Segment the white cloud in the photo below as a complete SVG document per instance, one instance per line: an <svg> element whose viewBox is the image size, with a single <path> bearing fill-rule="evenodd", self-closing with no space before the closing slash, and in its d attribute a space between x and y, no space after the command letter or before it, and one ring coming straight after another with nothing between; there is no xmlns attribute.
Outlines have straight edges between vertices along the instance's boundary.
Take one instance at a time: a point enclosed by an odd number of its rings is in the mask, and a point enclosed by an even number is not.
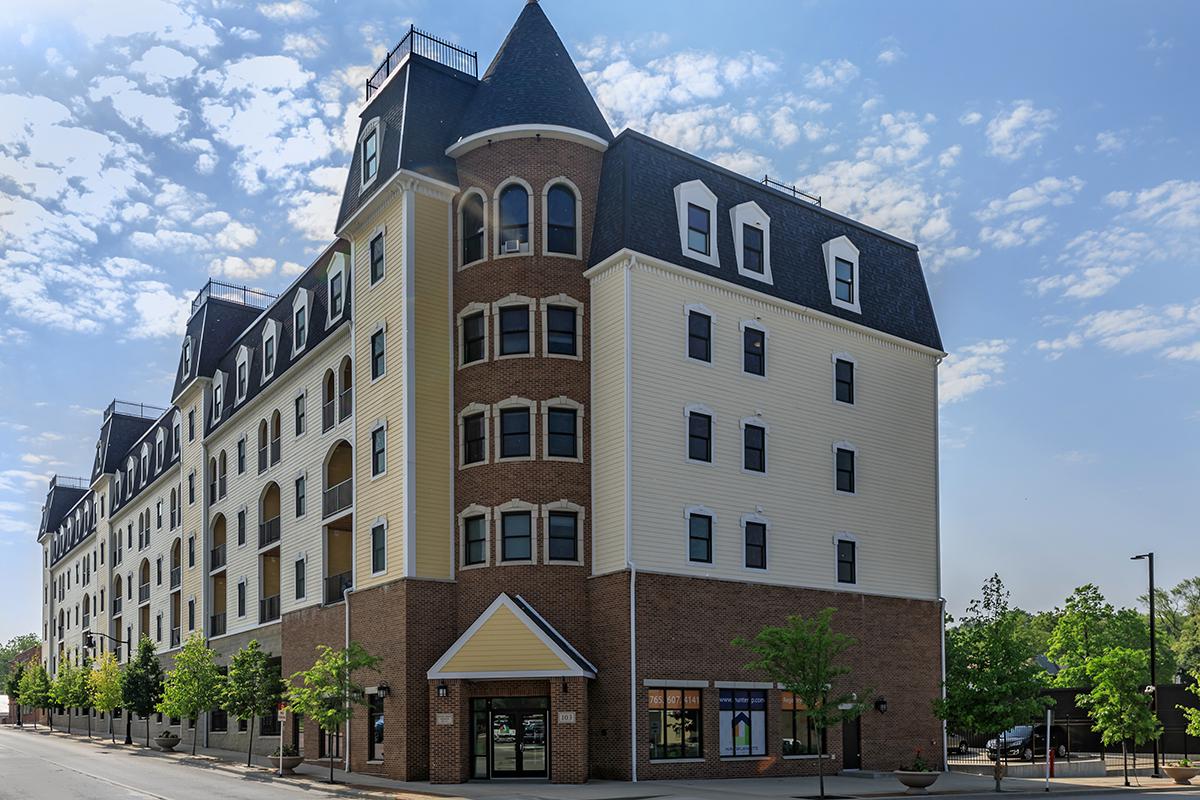
<svg viewBox="0 0 1200 800"><path fill-rule="evenodd" d="M980 230L980 240L985 243L1003 249L1029 244L1037 244L1045 238L1048 232L1049 224L1048 218L1044 216L1038 216L1011 220L1001 225L995 226L985 225Z"/></svg>
<svg viewBox="0 0 1200 800"><path fill-rule="evenodd" d="M978 124L983 120L983 116L980 112L974 111L966 112L959 117L960 124L967 126L972 126Z"/></svg>
<svg viewBox="0 0 1200 800"><path fill-rule="evenodd" d="M137 315L131 334L134 338L173 337L182 336L191 310L191 295L173 292L167 284L155 281L146 281L137 284L133 305Z"/></svg>
<svg viewBox="0 0 1200 800"><path fill-rule="evenodd" d="M215 243L222 250L242 250L255 244L258 239L258 233L255 228L236 221L230 221L221 231L216 234Z"/></svg>
<svg viewBox="0 0 1200 800"><path fill-rule="evenodd" d="M811 89L820 89L837 90L843 88L855 79L859 73L858 67L848 60L843 58L841 59L828 59L813 67L805 77L805 85Z"/></svg>
<svg viewBox="0 0 1200 800"><path fill-rule="evenodd" d="M258 12L274 22L283 23L302 21L310 19L317 15L317 11L311 6L301 0L289 0L285 2L262 3L258 5Z"/></svg>
<svg viewBox="0 0 1200 800"><path fill-rule="evenodd" d="M255 257L245 258L234 256L227 256L222 258L213 259L210 264L210 273L215 276L239 280L259 280L269 276L274 272L276 265L276 260L268 257Z"/></svg>
<svg viewBox="0 0 1200 800"><path fill-rule="evenodd" d="M147 50L140 59L129 65L129 71L142 77L143 84L153 86L164 86L191 75L198 65L197 60L175 49L161 45L155 45Z"/></svg>
<svg viewBox="0 0 1200 800"><path fill-rule="evenodd" d="M1083 180L1075 176L1064 178L1047 176L1030 185L1016 189L1005 197L991 200L977 215L981 220L992 220L1001 216L1031 211L1046 205L1057 207L1065 206L1074 202L1075 198L1085 185Z"/></svg>
<svg viewBox="0 0 1200 800"><path fill-rule="evenodd" d="M1005 367L1005 357L1011 347L1008 341L1000 339L983 340L957 349L942 362L939 371L939 401L942 406L959 402L989 386L997 385Z"/></svg>
<svg viewBox="0 0 1200 800"><path fill-rule="evenodd" d="M871 160L877 163L888 164L909 162L919 157L930 140L930 136L921 126L921 120L910 112L884 113L878 120L878 134L864 139L860 145L857 158Z"/></svg>
<svg viewBox="0 0 1200 800"><path fill-rule="evenodd" d="M285 261L280 268L280 273L287 276L293 276L301 274L306 269L303 265L295 262Z"/></svg>
<svg viewBox="0 0 1200 800"><path fill-rule="evenodd" d="M1200 181L1168 180L1154 187L1140 191L1133 195L1133 205L1127 213L1126 218L1162 227L1195 231L1200 231Z"/></svg>
<svg viewBox="0 0 1200 800"><path fill-rule="evenodd" d="M756 178L773 173L772 161L766 156L743 149L734 151L714 154L711 160L716 163L738 173Z"/></svg>
<svg viewBox="0 0 1200 800"><path fill-rule="evenodd" d="M1038 148L1048 132L1054 129L1055 113L1049 110L1036 108L1031 101L1024 100L1013 103L1009 109L1000 112L987 123L986 132L990 154L1008 160L1017 160L1031 150Z"/></svg>
<svg viewBox="0 0 1200 800"><path fill-rule="evenodd" d="M117 75L94 80L88 96L93 103L98 103L106 99L110 101L114 110L127 124L159 136L167 136L177 132L187 123L187 111L170 97L150 94L139 89L135 83L126 78Z"/></svg>
<svg viewBox="0 0 1200 800"><path fill-rule="evenodd" d="M893 41L889 42L885 42L885 46L877 55L877 62L888 67L904 59L908 55L896 42Z"/></svg>
<svg viewBox="0 0 1200 800"><path fill-rule="evenodd" d="M1171 360L1193 361L1200 358L1200 301L1191 305L1174 304L1157 308L1144 305L1123 309L1112 309L1086 315L1076 322L1072 331L1067 335L1058 339L1042 340L1037 343L1037 349L1054 359L1068 350L1077 349L1089 342L1121 355L1137 355L1150 353Z"/></svg>
<svg viewBox="0 0 1200 800"><path fill-rule="evenodd" d="M248 28L240 26L235 26L229 29L229 33L233 36L243 41L257 41L261 39L261 35L258 31Z"/></svg>
<svg viewBox="0 0 1200 800"><path fill-rule="evenodd" d="M938 164L941 169L949 169L956 165L962 152L962 147L956 144L945 149L938 157Z"/></svg>
<svg viewBox="0 0 1200 800"><path fill-rule="evenodd" d="M1113 153L1118 152L1124 148L1124 139L1118 133L1111 131L1102 131L1096 135L1096 151L1100 153Z"/></svg>
<svg viewBox="0 0 1200 800"><path fill-rule="evenodd" d="M284 36L282 47L283 51L305 58L310 58L319 55L327 46L327 42L324 36L318 31L312 31L305 33L289 33Z"/></svg>
<svg viewBox="0 0 1200 800"><path fill-rule="evenodd" d="M1105 294L1134 270L1130 266L1093 266L1084 268L1074 273L1059 274L1030 280L1029 284L1039 296L1058 291L1065 297L1076 299L1091 299Z"/></svg>
<svg viewBox="0 0 1200 800"><path fill-rule="evenodd" d="M1055 455L1056 459L1065 463L1072 464L1088 464L1095 463L1098 459L1096 454L1088 451L1076 450L1069 450Z"/></svg>
<svg viewBox="0 0 1200 800"><path fill-rule="evenodd" d="M192 232L160 228L153 231L136 231L130 235L129 240L132 245L140 250L155 252L204 251L211 247L210 242L207 238Z"/></svg>

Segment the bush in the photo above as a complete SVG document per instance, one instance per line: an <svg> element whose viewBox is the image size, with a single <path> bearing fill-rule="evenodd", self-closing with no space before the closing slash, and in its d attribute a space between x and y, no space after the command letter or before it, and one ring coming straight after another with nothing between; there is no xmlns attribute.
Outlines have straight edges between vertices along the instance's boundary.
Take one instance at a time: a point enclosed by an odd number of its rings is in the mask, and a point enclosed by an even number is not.
<svg viewBox="0 0 1200 800"><path fill-rule="evenodd" d="M164 729L159 731L156 735L157 738L168 738L179 739L180 737L174 732L168 729Z"/></svg>
<svg viewBox="0 0 1200 800"><path fill-rule="evenodd" d="M296 745L286 744L278 747L271 753L271 757L297 757L300 755L298 747Z"/></svg>

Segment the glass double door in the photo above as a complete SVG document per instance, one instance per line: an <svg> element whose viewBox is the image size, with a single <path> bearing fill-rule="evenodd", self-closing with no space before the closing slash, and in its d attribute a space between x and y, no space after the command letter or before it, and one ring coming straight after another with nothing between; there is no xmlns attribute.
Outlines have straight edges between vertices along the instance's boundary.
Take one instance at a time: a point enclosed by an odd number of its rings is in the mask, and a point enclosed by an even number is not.
<svg viewBox="0 0 1200 800"><path fill-rule="evenodd" d="M547 777L547 710L518 708L506 709L492 708L489 718L491 762L491 777Z"/></svg>

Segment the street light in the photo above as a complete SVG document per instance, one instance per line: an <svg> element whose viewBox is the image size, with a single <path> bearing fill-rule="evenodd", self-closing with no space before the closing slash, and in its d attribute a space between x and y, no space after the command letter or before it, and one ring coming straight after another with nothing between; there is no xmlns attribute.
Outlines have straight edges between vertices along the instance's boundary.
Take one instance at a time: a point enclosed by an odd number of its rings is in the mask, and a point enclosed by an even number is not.
<svg viewBox="0 0 1200 800"><path fill-rule="evenodd" d="M1154 577L1154 552L1150 552L1132 556L1131 560L1148 560L1149 608L1150 662L1150 670L1151 684L1147 691L1151 698L1151 708L1156 722L1158 718L1157 711L1156 646L1155 594ZM1159 766L1159 743L1157 737L1153 741L1154 777L1161 777Z"/></svg>
<svg viewBox="0 0 1200 800"><path fill-rule="evenodd" d="M90 649L94 649L96 645L94 637L100 636L115 642L120 648L123 644L132 649L132 641L125 642L119 638L102 632L86 630L83 632L85 648ZM129 711L129 717L125 721L125 744L132 744L132 738L131 734L132 724L132 711ZM127 658L131 658L132 654L128 649L126 653ZM112 723L110 711L110 730Z"/></svg>

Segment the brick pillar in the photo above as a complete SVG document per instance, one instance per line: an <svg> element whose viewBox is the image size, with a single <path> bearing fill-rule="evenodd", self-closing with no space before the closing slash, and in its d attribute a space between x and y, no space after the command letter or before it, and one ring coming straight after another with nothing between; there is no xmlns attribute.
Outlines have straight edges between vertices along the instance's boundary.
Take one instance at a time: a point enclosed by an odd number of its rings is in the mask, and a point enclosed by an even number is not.
<svg viewBox="0 0 1200 800"><path fill-rule="evenodd" d="M579 677L550 680L550 705L551 783L585 783L588 776L588 679Z"/></svg>
<svg viewBox="0 0 1200 800"><path fill-rule="evenodd" d="M429 778L431 783L463 783L469 778L469 762L468 741L470 726L469 711L462 680L428 681L429 701ZM444 682L448 689L447 697L437 697L437 685Z"/></svg>

